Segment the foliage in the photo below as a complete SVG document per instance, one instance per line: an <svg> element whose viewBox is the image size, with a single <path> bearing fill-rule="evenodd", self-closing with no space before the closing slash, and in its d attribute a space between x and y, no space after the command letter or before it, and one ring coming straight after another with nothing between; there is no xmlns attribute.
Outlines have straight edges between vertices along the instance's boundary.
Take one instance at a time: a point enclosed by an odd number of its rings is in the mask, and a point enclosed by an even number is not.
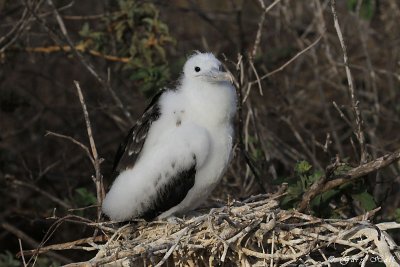
<svg viewBox="0 0 400 267"><path fill-rule="evenodd" d="M85 188L78 188L76 189L75 190L76 194L75 203L79 206L84 206L93 205L97 203L97 200L95 195L91 192L90 192Z"/></svg>
<svg viewBox="0 0 400 267"><path fill-rule="evenodd" d="M359 182L349 183L323 193L315 197L310 203L310 209L315 215L331 218L338 217L337 211L339 211L349 205L340 200L341 196L349 196L349 202L356 201L364 211L369 211L377 207L374 197L368 192L365 184L361 181ZM288 182L288 193L284 198L281 204L283 208L295 208L301 200L304 193L325 174L319 170L314 170L312 165L304 160L299 162L295 165L294 172L294 176L289 178L280 179L276 183ZM349 169L349 165L343 165L335 170L334 175L339 175L344 173ZM329 205L331 203L336 203L337 207L333 208Z"/></svg>
<svg viewBox="0 0 400 267"><path fill-rule="evenodd" d="M5 252L1 253L0 254L0 267L15 267L22 266L21 264L21 260L16 258L10 251L6 250ZM55 267L60 266L60 263L49 258L45 257L38 257L35 263L35 267Z"/></svg>
<svg viewBox="0 0 400 267"><path fill-rule="evenodd" d="M170 76L169 68L166 62L166 46L176 43L170 35L168 27L159 17L159 11L153 4L135 0L121 0L111 3L109 15L104 17L97 23L93 27L88 23L83 24L80 35L84 39L80 43L87 49L93 49L105 55L115 55L120 58L127 59L125 63L116 65L116 71L121 70L128 74L130 78L138 83L138 88L147 95L153 94L155 90L165 85Z"/></svg>
<svg viewBox="0 0 400 267"><path fill-rule="evenodd" d="M88 191L85 187L75 188L75 193L74 197L73 202L77 207L88 207L97 204L97 199L94 193ZM74 211L75 214L80 216L84 216L85 214L85 210L81 210L79 209Z"/></svg>
<svg viewBox="0 0 400 267"><path fill-rule="evenodd" d="M397 208L395 211L395 219L399 224L400 222L400 208Z"/></svg>
<svg viewBox="0 0 400 267"><path fill-rule="evenodd" d="M0 254L0 267L16 267L20 266L20 261L15 258L13 254L9 251L8 250Z"/></svg>
<svg viewBox="0 0 400 267"><path fill-rule="evenodd" d="M375 1L373 0L363 0L365 1L361 1L361 5L359 10L359 14L362 19L367 20L371 20L375 13ZM356 12L358 7L357 6L360 1L356 0L347 0L347 5L348 9L354 12Z"/></svg>

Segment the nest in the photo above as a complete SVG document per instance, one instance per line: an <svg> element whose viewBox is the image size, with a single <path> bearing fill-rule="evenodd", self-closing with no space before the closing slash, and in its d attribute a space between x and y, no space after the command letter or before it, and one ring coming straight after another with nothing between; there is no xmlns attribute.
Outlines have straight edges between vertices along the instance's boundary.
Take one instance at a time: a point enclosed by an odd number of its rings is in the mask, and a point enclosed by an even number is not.
<svg viewBox="0 0 400 267"><path fill-rule="evenodd" d="M73 242L67 244L53 245L49 249L41 248L41 253L53 249L72 249L97 250L96 256L87 262L74 263L67 266L218 266L222 264L226 266L283 266L329 266L337 264L346 265L351 262L361 265L371 262L382 262L389 266L397 266L400 259L400 249L386 231L390 229L400 228L400 224L392 222L373 225L368 221L377 210L361 216L346 220L334 219L321 219L294 211L281 210L278 205L277 197L258 195L241 202L235 201L221 208L215 208L196 216L171 221L135 221L117 228L115 223L105 222L96 225L105 235Z"/></svg>

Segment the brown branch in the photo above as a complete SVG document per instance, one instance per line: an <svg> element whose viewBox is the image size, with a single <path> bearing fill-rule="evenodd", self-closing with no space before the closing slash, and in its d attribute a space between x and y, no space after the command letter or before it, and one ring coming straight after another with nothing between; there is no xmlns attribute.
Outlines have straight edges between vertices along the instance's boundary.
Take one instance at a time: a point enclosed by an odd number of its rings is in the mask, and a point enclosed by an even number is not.
<svg viewBox="0 0 400 267"><path fill-rule="evenodd" d="M27 183L20 180L18 180L13 177L11 177L11 183L18 186L21 186L29 188L37 192L46 197L52 201L58 204L66 209L70 209L71 207L69 204L57 197L52 195L49 193L41 189L33 184Z"/></svg>
<svg viewBox="0 0 400 267"><path fill-rule="evenodd" d="M363 164L357 167L350 170L344 174L339 175L336 179L332 180L326 182L326 176L322 176L317 182L312 185L309 189L303 196L302 200L298 206L297 210L304 211L307 207L312 199L318 195L347 183L351 182L372 172L377 171L399 160L400 158L400 149L398 151L385 155L374 160Z"/></svg>
<svg viewBox="0 0 400 267"><path fill-rule="evenodd" d="M359 102L356 98L355 93L352 74L350 68L349 68L347 51L342 32L339 23L336 10L336 0L331 0L331 9L333 16L334 22L334 26L338 36L340 43L342 49L345 69L348 83L348 87L351 100L352 108L354 113L356 125L357 125L357 130L354 132L356 136L360 146L360 164L365 163L367 159L367 152L365 146L364 126L359 107Z"/></svg>
<svg viewBox="0 0 400 267"><path fill-rule="evenodd" d="M102 202L104 197L104 193L103 180L100 168L101 159L99 158L95 143L93 136L92 131L89 115L86 106L83 94L79 84L77 81L74 81L82 108L86 125L88 137L89 139L91 150L93 161L93 166L95 170L95 175L96 176L92 177L96 187L97 200L98 208L98 220L100 219Z"/></svg>
<svg viewBox="0 0 400 267"><path fill-rule="evenodd" d="M11 233L28 244L32 247L38 247L39 243L25 233L14 226L6 222L2 222L0 225L2 228ZM66 264L71 262L71 260L65 257L53 252L47 252L47 255L61 262ZM16 256L22 256L19 252ZM24 255L30 255L24 252ZM38 250L34 249L35 253Z"/></svg>
<svg viewBox="0 0 400 267"><path fill-rule="evenodd" d="M266 15L273 7L281 1L282 0L276 0L271 4L267 7L265 5L264 0L258 0L263 11L262 15L260 17L258 24L258 28L252 51L249 58L250 58L250 61L253 61L254 57L256 54L261 41L262 31Z"/></svg>
<svg viewBox="0 0 400 267"><path fill-rule="evenodd" d="M53 4L52 0L47 0L49 4L53 9L53 12L57 20L59 26L61 30L61 33L55 30L48 25L41 17L37 15L36 10L34 10L26 0L24 0L25 5L29 11L34 17L44 28L54 41L61 46L65 43L70 47L71 51L76 57L79 61L94 78L109 92L114 101L124 114L129 121L133 123L132 117L129 111L125 107L121 100L116 93L112 88L109 83L102 75L98 74L93 64L84 57L81 52L76 49L75 50L75 46L66 31L66 28L62 19L57 9Z"/></svg>
<svg viewBox="0 0 400 267"><path fill-rule="evenodd" d="M119 57L111 55L104 54L98 51L91 49L87 49L86 47L86 43L82 43L80 44L74 46L74 47L77 51L82 52L86 52L94 56L102 58L109 61L127 63L131 60L127 57ZM66 45L62 46L56 46L34 47L28 47L24 48L24 51L28 52L39 53L43 53L66 52L71 52L72 50L70 46Z"/></svg>
<svg viewBox="0 0 400 267"><path fill-rule="evenodd" d="M304 49L299 52L293 57L277 69L274 70L260 77L260 80L262 80L281 71L289 65L300 56L309 50L313 47L321 40L322 36L321 34L313 43L312 43ZM251 81L250 84L252 85L258 82L256 79L255 81Z"/></svg>
<svg viewBox="0 0 400 267"><path fill-rule="evenodd" d="M61 134L55 133L56 132L46 131L48 132L44 135L47 136L53 136L61 138L66 139L77 145L83 149L88 157L92 163L93 164L94 164L94 160L91 153L90 152L88 147L83 144L72 137Z"/></svg>
<svg viewBox="0 0 400 267"><path fill-rule="evenodd" d="M23 249L21 240L19 237L18 239L20 251L21 257L22 255L23 266L26 267L27 267L27 266L24 253L23 254Z"/></svg>
<svg viewBox="0 0 400 267"><path fill-rule="evenodd" d="M60 244L56 244L43 247L40 247L38 251L38 249L28 250L24 250L23 253L25 255L34 255L46 253L49 251L56 250L64 250L77 249L81 249L81 247L76 247L79 245L88 244L94 242L104 242L108 240L107 236L103 235L100 235L100 236L85 238L73 241ZM21 256L21 252L17 254L17 256Z"/></svg>
<svg viewBox="0 0 400 267"><path fill-rule="evenodd" d="M367 220L375 214L376 209L361 216L348 219L323 219L293 211L280 210L278 202L271 199L269 195L260 195L248 199L244 202L236 201L219 208L215 208L210 211L202 212L197 216L182 219L184 223L177 224L165 221L149 222L136 222L132 224L127 224L112 232L106 244L96 244L90 243L93 247L82 247L82 249L94 248L98 249L98 253L92 259L67 265L68 267L99 266L136 266L161 265L170 261L176 265L195 266L224 264L228 266L239 264L240 259L247 255L254 260L261 259L257 265L266 266L264 259L272 259L279 262L279 266L286 266L297 265L305 261L307 257L317 265L322 262L314 259L315 253L330 247L334 249L335 257L329 259L335 262L331 264L336 266L344 259L349 258L348 251L353 251L351 259L359 260L370 254L398 261L399 257L396 251L397 246L386 230L400 228L400 224L392 223L372 224Z"/></svg>

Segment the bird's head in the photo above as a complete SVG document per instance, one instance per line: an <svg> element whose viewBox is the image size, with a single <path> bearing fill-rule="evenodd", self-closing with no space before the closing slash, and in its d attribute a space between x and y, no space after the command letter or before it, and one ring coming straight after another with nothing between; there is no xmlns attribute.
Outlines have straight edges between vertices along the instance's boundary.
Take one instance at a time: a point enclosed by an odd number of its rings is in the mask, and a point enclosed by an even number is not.
<svg viewBox="0 0 400 267"><path fill-rule="evenodd" d="M196 80L208 82L213 83L228 82L232 83L233 79L231 74L227 72L223 71L221 63L212 53L203 53L197 52L188 59L184 66L183 73L184 79L192 80Z"/></svg>

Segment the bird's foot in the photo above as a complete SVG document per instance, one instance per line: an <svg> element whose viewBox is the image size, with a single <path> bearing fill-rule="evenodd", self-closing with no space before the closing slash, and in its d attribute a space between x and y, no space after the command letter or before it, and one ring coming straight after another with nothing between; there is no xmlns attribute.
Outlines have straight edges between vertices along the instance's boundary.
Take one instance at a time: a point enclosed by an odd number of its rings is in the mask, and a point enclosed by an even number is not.
<svg viewBox="0 0 400 267"><path fill-rule="evenodd" d="M173 224L181 224L185 221L182 219L177 217L172 215L172 216L167 217L166 219L168 223Z"/></svg>

